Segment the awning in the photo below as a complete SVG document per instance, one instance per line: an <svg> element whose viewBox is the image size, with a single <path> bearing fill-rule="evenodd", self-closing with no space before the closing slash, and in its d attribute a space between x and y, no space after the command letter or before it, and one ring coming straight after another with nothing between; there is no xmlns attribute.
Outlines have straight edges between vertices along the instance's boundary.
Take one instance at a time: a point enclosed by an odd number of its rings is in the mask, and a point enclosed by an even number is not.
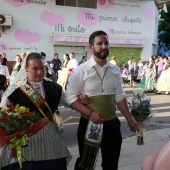
<svg viewBox="0 0 170 170"><path fill-rule="evenodd" d="M68 42L83 43L88 43L89 39L89 36L85 36L69 35L64 35L52 34L53 38L54 41L57 42ZM146 43L146 38L133 38L125 37L127 38L118 37L120 38L116 37L109 37L109 43L112 44L130 44L128 45L132 44L141 45Z"/></svg>
<svg viewBox="0 0 170 170"><path fill-rule="evenodd" d="M165 3L170 2L170 0L140 0L143 1L155 1L155 2L157 5L158 9L162 9ZM131 1L134 2L132 1L136 2L138 0L128 0L126 1Z"/></svg>
<svg viewBox="0 0 170 170"><path fill-rule="evenodd" d="M170 0L155 0L156 4L159 4L157 5L162 4L169 2L170 2Z"/></svg>

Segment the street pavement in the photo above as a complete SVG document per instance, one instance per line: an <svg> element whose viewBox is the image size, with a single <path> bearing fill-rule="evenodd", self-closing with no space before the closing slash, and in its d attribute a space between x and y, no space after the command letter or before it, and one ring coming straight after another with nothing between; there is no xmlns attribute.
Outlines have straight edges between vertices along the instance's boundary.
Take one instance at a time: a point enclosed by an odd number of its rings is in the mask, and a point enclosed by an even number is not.
<svg viewBox="0 0 170 170"><path fill-rule="evenodd" d="M121 122L121 130L123 139L122 146L119 163L119 170L141 170L141 164L145 158L149 155L153 153L166 143L169 139L170 135L170 95L157 95L153 93L147 93L147 95L151 96L151 101L153 117L146 126L144 134L144 140L145 144L141 146L137 145L135 133L129 131L126 121L119 111L116 112L118 117ZM62 115L64 118L64 130L63 137L66 144L72 156L72 159L68 166L68 170L74 170L74 166L76 159L79 156L77 144L76 133L79 117L79 113L76 112L67 108L61 108ZM125 84L124 88L128 96L131 97L133 89L139 88L137 83L133 88ZM95 170L102 170L101 165L101 154L99 154ZM69 113L74 116L64 117L64 112Z"/></svg>

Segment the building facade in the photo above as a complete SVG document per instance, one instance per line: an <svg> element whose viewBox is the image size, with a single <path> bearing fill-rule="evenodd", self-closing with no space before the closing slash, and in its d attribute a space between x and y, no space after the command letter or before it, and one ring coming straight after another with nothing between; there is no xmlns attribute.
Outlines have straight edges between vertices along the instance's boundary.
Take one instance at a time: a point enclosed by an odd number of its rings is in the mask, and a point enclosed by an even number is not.
<svg viewBox="0 0 170 170"><path fill-rule="evenodd" d="M91 54L88 48L88 40L89 36L93 31L100 30L104 30L109 36L110 46L111 49L123 47L124 48L140 48L140 57L144 61L148 60L148 58L156 52L158 21L158 8L154 1L124 0L99 0L93 1L95 7L89 9L88 4L84 4L85 7L56 5L56 0L1 0L0 11L0 15L4 15L6 24L1 18L0 25L0 53L6 52L8 61L13 61L15 56L23 51L27 53L34 52L45 52L47 55L47 60L51 61L56 51L59 55L59 59L63 60L63 54L73 52L76 54L76 58L80 61L83 55L85 55L89 58Z"/></svg>

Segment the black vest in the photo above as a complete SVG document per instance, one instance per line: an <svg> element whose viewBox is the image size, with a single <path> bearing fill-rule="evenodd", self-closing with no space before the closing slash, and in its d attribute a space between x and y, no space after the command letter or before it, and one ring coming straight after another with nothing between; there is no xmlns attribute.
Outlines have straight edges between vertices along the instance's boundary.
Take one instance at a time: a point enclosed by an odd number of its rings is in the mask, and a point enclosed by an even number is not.
<svg viewBox="0 0 170 170"><path fill-rule="evenodd" d="M45 99L52 111L53 113L57 108L58 110L58 104L62 94L62 87L58 84L54 82L50 81L43 80L43 84L45 92ZM7 98L11 101L9 102L13 102L14 105L19 104L20 106L24 106L29 108L30 111L38 111L38 110L30 100L21 90L17 89Z"/></svg>

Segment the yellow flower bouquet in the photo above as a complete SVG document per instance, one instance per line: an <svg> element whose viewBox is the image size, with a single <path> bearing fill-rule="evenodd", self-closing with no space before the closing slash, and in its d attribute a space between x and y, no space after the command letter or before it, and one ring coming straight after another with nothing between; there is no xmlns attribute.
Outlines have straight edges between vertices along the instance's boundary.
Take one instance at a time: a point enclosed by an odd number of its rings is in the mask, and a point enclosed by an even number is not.
<svg viewBox="0 0 170 170"><path fill-rule="evenodd" d="M27 146L29 140L29 136L33 135L43 126L48 122L48 119L42 119L37 112L30 112L28 107L23 106L19 106L18 103L15 107L13 104L11 104L5 107L1 108L0 109L0 148L2 148L7 145L11 148L11 157L15 157L17 156L20 167L21 170L22 166L22 157L23 157L27 160L33 160L31 159L27 159L22 150L22 147Z"/></svg>

